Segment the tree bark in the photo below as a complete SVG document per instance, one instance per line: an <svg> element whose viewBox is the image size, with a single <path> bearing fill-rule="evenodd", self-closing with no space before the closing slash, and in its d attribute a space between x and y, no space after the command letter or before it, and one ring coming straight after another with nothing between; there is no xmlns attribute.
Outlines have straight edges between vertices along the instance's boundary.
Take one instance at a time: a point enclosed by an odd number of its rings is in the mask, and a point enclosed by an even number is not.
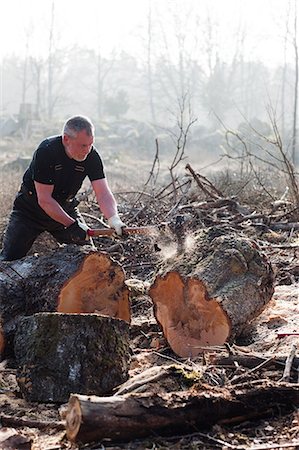
<svg viewBox="0 0 299 450"><path fill-rule="evenodd" d="M179 434L210 426L221 421L243 421L250 418L255 418L270 414L278 407L287 407L299 405L299 386L280 383L266 383L247 389L231 391L224 388L198 392L193 391L176 392L164 394L151 393L106 397L87 396L75 394L71 395L66 416L66 432L69 440L83 443L102 440L106 438L110 441L117 441L130 440L154 434L164 435Z"/></svg>
<svg viewBox="0 0 299 450"><path fill-rule="evenodd" d="M184 251L163 263L160 271L150 289L149 294L153 301L155 317L162 328L166 339L174 352L182 357L193 357L202 352L202 347L210 345L222 345L227 341L231 341L242 332L250 320L257 316L264 308L271 298L274 291L274 278L271 266L255 242L229 228L213 228L202 230L198 233L185 239Z"/></svg>
<svg viewBox="0 0 299 450"><path fill-rule="evenodd" d="M67 402L70 394L74 392L102 395L111 393L113 388L127 380L130 359L129 338L129 325L124 321L93 314L38 313L20 320L15 335L15 355L18 368L17 373L17 381L23 396L27 401L50 402Z"/></svg>
<svg viewBox="0 0 299 450"><path fill-rule="evenodd" d="M0 313L2 328L0 332L0 348L2 357L13 357L13 341L17 322L24 316L28 316L40 312L87 313L95 312L130 322L129 291L125 284L125 274L121 266L106 253L93 251L88 247L73 246L69 245L42 256L30 256L13 262L0 262Z"/></svg>

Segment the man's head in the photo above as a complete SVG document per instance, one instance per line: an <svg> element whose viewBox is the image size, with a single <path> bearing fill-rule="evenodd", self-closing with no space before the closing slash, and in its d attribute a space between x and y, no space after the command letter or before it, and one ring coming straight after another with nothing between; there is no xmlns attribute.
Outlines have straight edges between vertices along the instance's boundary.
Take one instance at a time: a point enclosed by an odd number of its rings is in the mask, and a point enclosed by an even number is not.
<svg viewBox="0 0 299 450"><path fill-rule="evenodd" d="M68 157L77 161L84 161L90 152L94 141L94 126L91 121L87 117L81 116L73 116L66 121L63 127L62 134L63 144Z"/></svg>

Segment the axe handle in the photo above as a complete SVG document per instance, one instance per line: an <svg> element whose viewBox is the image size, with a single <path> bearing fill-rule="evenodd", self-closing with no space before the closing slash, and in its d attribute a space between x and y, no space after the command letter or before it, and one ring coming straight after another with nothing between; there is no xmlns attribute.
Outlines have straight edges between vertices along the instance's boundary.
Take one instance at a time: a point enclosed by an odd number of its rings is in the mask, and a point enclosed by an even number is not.
<svg viewBox="0 0 299 450"><path fill-rule="evenodd" d="M277 335L278 338L281 338L289 336L299 336L299 332L278 332Z"/></svg>
<svg viewBox="0 0 299 450"><path fill-rule="evenodd" d="M153 226L145 226L143 227L124 227L123 229L123 233L126 234L149 234L153 232L156 228ZM102 228L100 229L89 229L87 232L88 236L92 237L101 236L110 236L114 234L115 234L115 230L111 228Z"/></svg>

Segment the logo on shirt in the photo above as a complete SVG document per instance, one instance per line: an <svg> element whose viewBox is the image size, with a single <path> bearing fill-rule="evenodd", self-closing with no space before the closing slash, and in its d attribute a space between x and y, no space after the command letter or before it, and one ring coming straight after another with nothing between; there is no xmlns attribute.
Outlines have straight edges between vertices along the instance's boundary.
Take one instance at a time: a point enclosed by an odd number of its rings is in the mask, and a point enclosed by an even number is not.
<svg viewBox="0 0 299 450"><path fill-rule="evenodd" d="M84 172L85 170L86 169L82 166L76 165L75 167L75 171Z"/></svg>
<svg viewBox="0 0 299 450"><path fill-rule="evenodd" d="M55 171L62 170L63 167L62 164L58 164L54 166Z"/></svg>

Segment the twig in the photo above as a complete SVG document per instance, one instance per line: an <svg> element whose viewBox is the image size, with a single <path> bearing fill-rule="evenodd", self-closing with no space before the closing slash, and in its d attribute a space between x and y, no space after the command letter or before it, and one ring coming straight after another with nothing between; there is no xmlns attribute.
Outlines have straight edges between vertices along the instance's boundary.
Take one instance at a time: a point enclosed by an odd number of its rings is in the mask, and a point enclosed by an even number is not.
<svg viewBox="0 0 299 450"><path fill-rule="evenodd" d="M238 447L220 439L218 439L209 435L210 434L206 434L198 432L197 434L202 437L207 438L207 439L217 443L223 446L233 449L237 449Z"/></svg>
<svg viewBox="0 0 299 450"><path fill-rule="evenodd" d="M247 377L251 374L266 366L274 360L275 358L276 357L272 356L255 367L251 369L245 374L240 375L230 380L228 384L235 384L239 382L241 380Z"/></svg>
<svg viewBox="0 0 299 450"><path fill-rule="evenodd" d="M194 179L197 184L204 193L215 200L217 200L224 197L222 193L213 186L212 183L203 176L196 173L190 165L191 164L188 164L184 167L190 172ZM210 190L206 188L203 182L203 181L208 184L211 189Z"/></svg>
<svg viewBox="0 0 299 450"><path fill-rule="evenodd" d="M271 224L270 227L271 229L275 231L284 230L286 231L294 229L297 230L299 229L299 222L287 223L280 223L276 222L275 224Z"/></svg>
<svg viewBox="0 0 299 450"><path fill-rule="evenodd" d="M255 446L249 447L248 446L247 450L268 450L277 449L294 447L294 450L298 445L299 447L299 441L297 440L295 441L282 444L263 444ZM243 447L237 447L241 449L245 448L243 446L241 446Z"/></svg>
<svg viewBox="0 0 299 450"><path fill-rule="evenodd" d="M159 197L159 200L161 200L168 196L169 196L174 193L174 189L176 192L179 188L180 189L186 185L190 183L190 181L188 180L184 182L176 187L171 191L167 193L162 196ZM168 187L172 186L172 183L168 186Z"/></svg>
<svg viewBox="0 0 299 450"><path fill-rule="evenodd" d="M293 361L294 360L297 348L295 344L292 344L290 352L286 360L284 372L282 377L280 381L285 381L289 382L291 377L291 372Z"/></svg>
<svg viewBox="0 0 299 450"><path fill-rule="evenodd" d="M187 368L191 368L187 364L169 356L161 354L161 353L154 351L153 354L157 354L156 355L168 360L175 362L177 364L179 364Z"/></svg>
<svg viewBox="0 0 299 450"><path fill-rule="evenodd" d="M13 427L26 427L42 429L53 428L51 429L64 430L65 428L65 423L61 421L43 421L31 419L7 416L2 414L0 416L0 421L2 426Z"/></svg>
<svg viewBox="0 0 299 450"><path fill-rule="evenodd" d="M81 212L81 215L92 219L98 222L106 228L109 228L107 224L100 218L90 214L83 212Z"/></svg>
<svg viewBox="0 0 299 450"><path fill-rule="evenodd" d="M275 219L277 219L277 221L282 219L299 210L299 206L297 207L296 207L279 216Z"/></svg>

